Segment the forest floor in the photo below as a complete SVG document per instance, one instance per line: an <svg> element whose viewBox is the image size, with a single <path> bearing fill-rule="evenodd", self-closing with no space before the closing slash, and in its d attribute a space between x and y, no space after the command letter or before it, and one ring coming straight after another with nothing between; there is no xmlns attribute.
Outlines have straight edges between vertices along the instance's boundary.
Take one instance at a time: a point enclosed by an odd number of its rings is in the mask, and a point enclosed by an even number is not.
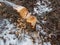
<svg viewBox="0 0 60 45"><path fill-rule="evenodd" d="M8 6L4 3L0 2L0 45L20 45L18 44L23 45L60 45L60 0L48 0L52 3L50 3L46 0L47 1L43 0L7 0L18 5L21 5L27 8L29 11L30 12L35 16L36 16L36 17L40 23L37 23L34 29L31 28L31 25L26 22L24 22L26 21L22 19L19 15L19 12L18 14L16 10L15 10L10 6ZM44 5L45 5L46 2L47 6L47 7L44 6L40 8L39 6ZM50 7L52 10L48 12L49 9L48 7ZM40 2L42 4L36 3L40 1ZM44 9L48 9L48 10L44 10ZM44 1L44 3L41 2ZM37 9L37 10L34 9L38 8Z"/></svg>

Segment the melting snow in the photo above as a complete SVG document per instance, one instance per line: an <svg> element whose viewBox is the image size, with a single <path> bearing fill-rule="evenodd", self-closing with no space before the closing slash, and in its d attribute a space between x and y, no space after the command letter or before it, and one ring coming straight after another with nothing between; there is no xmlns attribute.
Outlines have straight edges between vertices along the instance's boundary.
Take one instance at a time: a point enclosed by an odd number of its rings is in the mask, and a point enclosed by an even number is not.
<svg viewBox="0 0 60 45"><path fill-rule="evenodd" d="M49 42L44 42L43 45L51 45L51 43Z"/></svg>
<svg viewBox="0 0 60 45"><path fill-rule="evenodd" d="M4 42L1 38L0 41L0 45L4 45Z"/></svg>
<svg viewBox="0 0 60 45"><path fill-rule="evenodd" d="M36 30L41 30L43 28L41 26L37 24L36 26Z"/></svg>
<svg viewBox="0 0 60 45"><path fill-rule="evenodd" d="M38 44L39 40L36 38L36 40L35 41L37 42L35 44L33 44L33 41L30 36L26 34L23 34L23 33L20 35L25 38L21 40L18 40L18 39L15 34L11 34L9 32L11 32L11 31L13 32L16 31L17 29L14 29L15 26L14 26L14 24L10 24L10 22L7 19L1 20L3 22L0 24L0 27L4 26L5 25L5 28L3 30L1 30L3 32L0 34L0 45L41 45L41 44ZM51 45L50 42L44 43L44 45L47 45L48 44L48 45ZM38 25L37 26L40 30L42 27ZM43 33L46 34L43 32L43 30L41 31ZM5 28L7 28L6 30ZM1 37L3 37L2 39ZM0 28L0 29L2 29ZM6 40L4 41L4 40ZM5 24L6 24L6 25Z"/></svg>
<svg viewBox="0 0 60 45"><path fill-rule="evenodd" d="M45 3L44 0L42 2L42 4L39 0L38 2L37 0L36 7L34 7L34 14L37 13L39 15L41 15L47 12L50 12L52 9L53 8L47 7L49 3L50 4L52 3L47 0L46 1L48 4ZM43 2L44 5L42 5Z"/></svg>
<svg viewBox="0 0 60 45"><path fill-rule="evenodd" d="M29 36L27 35L25 35L24 40L23 40L19 42L19 41L15 34L9 34L9 32L18 30L13 28L15 27L14 24L10 24L10 23L7 19L3 19L2 21L1 19L2 23L1 22L0 27L4 26L6 24L5 28L2 30L1 31L3 32L0 34L0 45L11 45L9 44L14 45L33 45L33 43ZM1 38L2 36L4 39ZM1 29L3 28L0 28L0 30ZM6 28L8 29L5 29ZM23 33L22 32L22 34L23 34ZM5 40L5 43L4 41Z"/></svg>

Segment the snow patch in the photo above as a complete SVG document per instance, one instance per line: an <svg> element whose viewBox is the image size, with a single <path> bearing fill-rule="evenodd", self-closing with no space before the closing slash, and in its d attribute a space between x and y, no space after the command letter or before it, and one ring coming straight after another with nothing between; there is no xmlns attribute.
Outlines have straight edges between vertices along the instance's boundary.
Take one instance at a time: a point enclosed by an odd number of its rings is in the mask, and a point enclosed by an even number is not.
<svg viewBox="0 0 60 45"><path fill-rule="evenodd" d="M48 0L46 0L46 2L44 0L42 0L42 4L41 1L37 1L36 6L34 7L34 14L37 13L39 16L47 12L49 12L52 10L52 8L48 7L48 4L51 4L51 2L49 2ZM47 5L46 2L48 3ZM43 3L44 5L42 5Z"/></svg>
<svg viewBox="0 0 60 45"><path fill-rule="evenodd" d="M8 21L8 19L3 19L3 20L1 20L3 22L0 24L0 29L1 29L2 33L0 34L0 37L3 37L3 39L2 38L0 38L0 45L33 45L33 43L32 40L30 39L30 36L27 35L23 33L21 35L23 35L24 39L22 41L21 40L19 41L15 34L10 34L9 32L14 32L14 31L17 31L17 29L16 28L14 29L15 26L14 26L14 24L10 24L10 22ZM1 28L3 26L5 25L4 29ZM4 39L5 39L5 42L4 42ZM5 24L6 24L6 25ZM7 28L7 29L6 29Z"/></svg>
<svg viewBox="0 0 60 45"><path fill-rule="evenodd" d="M44 42L43 45L51 45L51 43L49 42Z"/></svg>

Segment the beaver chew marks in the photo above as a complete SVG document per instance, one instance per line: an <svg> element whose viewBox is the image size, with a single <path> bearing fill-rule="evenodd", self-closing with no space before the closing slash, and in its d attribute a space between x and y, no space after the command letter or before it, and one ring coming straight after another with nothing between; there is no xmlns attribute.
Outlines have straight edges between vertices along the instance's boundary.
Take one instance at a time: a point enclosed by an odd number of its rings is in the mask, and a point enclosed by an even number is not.
<svg viewBox="0 0 60 45"><path fill-rule="evenodd" d="M32 28L34 28L36 24L37 20L35 16L30 16L26 21L32 25Z"/></svg>
<svg viewBox="0 0 60 45"><path fill-rule="evenodd" d="M20 16L25 19L26 19L27 13L28 15L28 10L26 8L22 8L19 13L20 13Z"/></svg>

